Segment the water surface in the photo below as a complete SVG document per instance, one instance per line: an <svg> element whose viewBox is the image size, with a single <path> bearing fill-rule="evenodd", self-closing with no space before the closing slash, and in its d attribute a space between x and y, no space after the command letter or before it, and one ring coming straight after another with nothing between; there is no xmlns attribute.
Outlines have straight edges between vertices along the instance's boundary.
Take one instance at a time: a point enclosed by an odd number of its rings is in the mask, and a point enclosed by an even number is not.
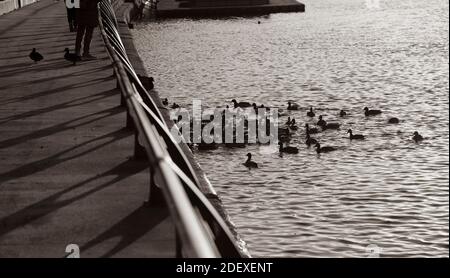
<svg viewBox="0 0 450 278"><path fill-rule="evenodd" d="M162 96L190 108L193 99L201 99L207 107L225 106L232 99L262 103L268 106L285 107L288 100L296 101L302 107L301 111L290 113L300 122L314 124L318 119L310 120L304 115L311 104L330 121L339 121L343 127L340 131L327 131L316 136L322 144L336 146L338 151L320 156L303 144L304 130L297 131L292 144L300 147L300 154L280 156L266 147L252 145L244 149L219 149L195 154L224 203L252 255L256 257L282 256L289 257L362 257L374 252L387 257L434 256L448 256L449 191L449 59L449 10L448 1L379 0L379 8L367 8L365 0L306 0L306 13L275 14L262 17L191 20L185 19L167 20L138 25L133 32L140 53ZM260 165L259 169L248 170L241 165L250 150ZM367 136L367 140L360 142L348 140L346 132L348 128ZM382 116L365 118L362 109L367 106L384 110ZM411 141L411 135L416 129L427 138L421 145ZM389 125L385 122L391 115L402 119L399 125ZM343 107L349 114L345 119L338 118L338 113Z"/></svg>

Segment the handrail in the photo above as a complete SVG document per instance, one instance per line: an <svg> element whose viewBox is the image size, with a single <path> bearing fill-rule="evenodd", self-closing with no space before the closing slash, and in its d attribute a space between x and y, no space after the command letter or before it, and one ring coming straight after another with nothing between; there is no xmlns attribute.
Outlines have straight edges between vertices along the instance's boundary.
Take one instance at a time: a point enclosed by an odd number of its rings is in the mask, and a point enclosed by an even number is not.
<svg viewBox="0 0 450 278"><path fill-rule="evenodd" d="M242 257L233 236L225 222L209 201L198 188L199 183L192 166L187 159L181 148L171 134L159 110L137 75L127 55L118 31L118 24L110 0L104 0L98 3L99 12L98 16L101 34L109 56L111 60L118 83L129 114L133 121L137 138L136 142L142 144L147 156L151 172L150 190L156 186L155 177L157 177L158 185L167 204L171 216L174 220L177 238L177 250L182 250L176 255L191 257Z"/></svg>

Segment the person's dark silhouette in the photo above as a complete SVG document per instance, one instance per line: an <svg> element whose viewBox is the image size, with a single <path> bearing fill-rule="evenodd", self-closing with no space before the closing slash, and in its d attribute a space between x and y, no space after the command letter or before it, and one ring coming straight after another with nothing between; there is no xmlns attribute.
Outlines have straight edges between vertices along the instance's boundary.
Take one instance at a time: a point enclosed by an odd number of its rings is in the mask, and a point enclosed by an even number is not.
<svg viewBox="0 0 450 278"><path fill-rule="evenodd" d="M68 22L69 24L69 28L70 32L73 32L77 30L76 9L77 8L73 7L69 8L66 4L67 16Z"/></svg>
<svg viewBox="0 0 450 278"><path fill-rule="evenodd" d="M90 45L94 28L98 25L98 15L97 4L102 0L80 0L80 8L76 9L77 13L76 15L78 27L77 28L77 33L75 47L75 53L80 57L81 45L82 41L84 41L83 50L83 54L82 58L86 60L92 59L96 59L96 57L90 54Z"/></svg>

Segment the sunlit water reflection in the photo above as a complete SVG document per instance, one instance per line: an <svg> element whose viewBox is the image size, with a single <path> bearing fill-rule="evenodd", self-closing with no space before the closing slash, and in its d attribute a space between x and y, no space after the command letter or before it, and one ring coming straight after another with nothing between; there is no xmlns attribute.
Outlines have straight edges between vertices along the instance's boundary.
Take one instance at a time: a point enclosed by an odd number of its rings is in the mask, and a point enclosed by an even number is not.
<svg viewBox="0 0 450 278"><path fill-rule="evenodd" d="M220 149L194 153L216 189L253 256L367 256L371 245L376 245L381 256L395 257L412 256L448 256L449 186L449 124L448 1L381 0L379 9L368 9L365 0L306 0L307 13L275 14L264 17L192 20L188 19L169 20L138 25L133 32L140 53L162 96L189 108L194 98L203 100L203 104L210 107L225 106L232 98L285 108L287 100L294 100L302 106L302 110L290 113L300 122L316 123L306 117L306 109L311 104L330 121L339 121L343 127L340 131L327 131L316 136L322 144L339 147L338 151L320 156L303 144L304 131L299 129L292 144L300 147L300 154L281 156L257 145L252 145L244 149ZM249 150L260 165L259 169L247 170L242 164ZM349 128L366 135L368 140L350 142L345 132ZM365 106L382 109L383 115L366 119L361 108ZM422 144L412 143L411 136L416 129L427 138ZM389 125L385 122L391 115L402 119L399 125ZM342 107L350 114L344 120L337 116Z"/></svg>

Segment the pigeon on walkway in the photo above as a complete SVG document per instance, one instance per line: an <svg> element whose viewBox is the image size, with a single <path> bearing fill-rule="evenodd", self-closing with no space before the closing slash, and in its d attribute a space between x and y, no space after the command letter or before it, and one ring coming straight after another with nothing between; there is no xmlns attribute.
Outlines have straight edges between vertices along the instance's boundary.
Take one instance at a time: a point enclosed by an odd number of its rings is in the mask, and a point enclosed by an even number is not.
<svg viewBox="0 0 450 278"><path fill-rule="evenodd" d="M43 60L43 56L35 50L37 49L35 48L33 48L31 53L29 55L30 59L34 61L36 64L39 61Z"/></svg>
<svg viewBox="0 0 450 278"><path fill-rule="evenodd" d="M81 61L81 57L79 56L75 53L70 53L68 48L65 48L65 54L64 56L65 60L69 61L73 63L73 65L77 65L76 64L77 61Z"/></svg>

